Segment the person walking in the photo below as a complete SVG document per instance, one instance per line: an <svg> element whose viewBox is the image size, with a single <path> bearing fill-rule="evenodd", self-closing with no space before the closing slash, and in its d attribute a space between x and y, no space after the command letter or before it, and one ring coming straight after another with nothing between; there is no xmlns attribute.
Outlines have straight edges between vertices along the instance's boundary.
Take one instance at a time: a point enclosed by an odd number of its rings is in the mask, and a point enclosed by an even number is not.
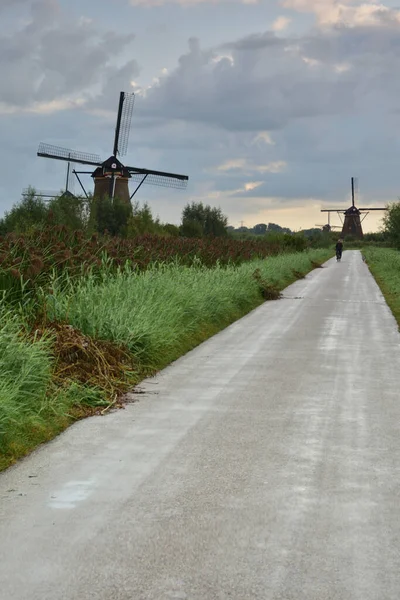
<svg viewBox="0 0 400 600"><path fill-rule="evenodd" d="M337 261L340 261L342 256L343 248L343 240L340 238L337 243L336 246L336 257Z"/></svg>

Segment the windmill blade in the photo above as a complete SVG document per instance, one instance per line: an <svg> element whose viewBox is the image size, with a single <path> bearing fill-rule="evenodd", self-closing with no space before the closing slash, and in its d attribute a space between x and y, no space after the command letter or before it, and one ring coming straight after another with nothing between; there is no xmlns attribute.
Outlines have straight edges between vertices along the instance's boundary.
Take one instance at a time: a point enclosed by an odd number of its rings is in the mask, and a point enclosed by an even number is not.
<svg viewBox="0 0 400 600"><path fill-rule="evenodd" d="M140 182L144 179L143 183L164 187L179 189L186 189L188 181L188 176L183 175L157 171L127 167L134 181Z"/></svg>
<svg viewBox="0 0 400 600"><path fill-rule="evenodd" d="M67 167L66 186L66 191L68 191L72 193L74 193L75 189L75 177L73 172L75 169L75 163L73 162L69 162Z"/></svg>
<svg viewBox="0 0 400 600"><path fill-rule="evenodd" d="M352 177L351 180L351 187L352 203L353 208L355 205L356 200L356 196L358 189L358 178Z"/></svg>
<svg viewBox="0 0 400 600"><path fill-rule="evenodd" d="M360 208L357 210L362 211L368 211L366 212L373 211L385 211L389 210L385 207L381 207L383 208Z"/></svg>
<svg viewBox="0 0 400 600"><path fill-rule="evenodd" d="M35 197L40 198L44 198L51 199L59 197L64 193L63 191L59 191L57 192L53 190L54 191L46 190L35 190ZM26 196L31 194L32 193L32 189L28 188L26 188L22 190L22 196Z"/></svg>
<svg viewBox="0 0 400 600"><path fill-rule="evenodd" d="M42 157L71 162L96 166L102 166L101 158L98 155L76 151L44 143L40 143L37 156Z"/></svg>
<svg viewBox="0 0 400 600"><path fill-rule="evenodd" d="M164 177L157 175L149 174L151 175L135 174L131 176L134 181L138 182L142 181L145 176L145 179L143 183L157 186L178 189L186 189L187 185L187 181L177 179L169 177Z"/></svg>
<svg viewBox="0 0 400 600"><path fill-rule="evenodd" d="M118 113L115 135L114 146L114 151L113 153L116 158L117 155L123 156L127 153L132 116L135 99L135 93L129 93L121 92Z"/></svg>

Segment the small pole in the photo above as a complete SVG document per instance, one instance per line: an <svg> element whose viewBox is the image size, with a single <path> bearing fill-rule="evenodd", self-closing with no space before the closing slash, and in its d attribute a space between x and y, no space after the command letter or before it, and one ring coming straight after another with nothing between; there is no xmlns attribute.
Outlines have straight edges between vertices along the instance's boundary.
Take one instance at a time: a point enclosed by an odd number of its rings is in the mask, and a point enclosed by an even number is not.
<svg viewBox="0 0 400 600"><path fill-rule="evenodd" d="M147 173L143 178L142 180L136 188L135 190L130 197L130 200L132 200L132 199L140 188L145 181L148 175Z"/></svg>
<svg viewBox="0 0 400 600"><path fill-rule="evenodd" d="M88 195L84 187L78 174L74 169L73 172L77 179L87 199L88 199Z"/></svg>
<svg viewBox="0 0 400 600"><path fill-rule="evenodd" d="M66 186L66 191L69 191L69 185L70 167L70 162L68 161L67 171ZM71 158L71 154L69 153L68 157L69 159Z"/></svg>

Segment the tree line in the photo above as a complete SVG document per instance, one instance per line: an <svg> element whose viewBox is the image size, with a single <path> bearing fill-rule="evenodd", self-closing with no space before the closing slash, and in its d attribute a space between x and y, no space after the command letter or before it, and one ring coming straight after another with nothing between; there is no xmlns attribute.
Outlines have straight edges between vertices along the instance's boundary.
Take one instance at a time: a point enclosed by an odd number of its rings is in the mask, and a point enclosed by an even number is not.
<svg viewBox="0 0 400 600"><path fill-rule="evenodd" d="M158 216L154 216L148 203L127 204L116 198L112 201L107 197L96 198L75 196L67 193L51 199L47 202L37 195L33 188L29 188L19 201L0 219L0 236L11 232L22 233L48 225L61 225L72 231L81 230L89 235L94 233L133 238L146 233L169 236L196 237L211 237L229 236L242 239L268 235L283 236L294 238L301 236L307 238L309 245L315 246L329 246L338 234L327 233L315 228L297 234L274 223L260 223L251 228L244 227L236 228L228 225L228 219L221 209L198 202L189 203L183 208L180 224L162 223ZM364 242L381 243L400 248L400 200L388 205L383 221L383 226L380 232L364 235Z"/></svg>
<svg viewBox="0 0 400 600"><path fill-rule="evenodd" d="M146 233L172 236L195 237L211 236L215 237L228 235L227 226L228 219L221 209L194 202L185 206L182 212L180 225L161 222L158 216L154 216L150 206L146 202L141 205L137 202L130 204L121 201L117 198L111 199L107 197L81 197L66 193L46 201L37 195L33 188L29 188L19 201L0 219L0 236L11 232L24 233L30 230L47 225L61 225L72 231L81 230L89 235L94 233L125 237L133 237Z"/></svg>
<svg viewBox="0 0 400 600"><path fill-rule="evenodd" d="M137 202L130 204L121 201L117 198L111 199L107 197L87 197L75 196L67 192L46 202L33 188L29 188L19 201L0 219L0 236L11 232L24 233L32 229L48 225L61 225L72 231L82 230L89 235L96 233L130 238L147 233L161 235L189 237L213 237L230 236L243 239L270 234L293 234L290 230L273 223L256 225L252 228L241 228L237 229L228 226L228 217L218 208L198 202L190 202L183 208L180 224L162 223L158 217L154 215L147 202L141 205Z"/></svg>

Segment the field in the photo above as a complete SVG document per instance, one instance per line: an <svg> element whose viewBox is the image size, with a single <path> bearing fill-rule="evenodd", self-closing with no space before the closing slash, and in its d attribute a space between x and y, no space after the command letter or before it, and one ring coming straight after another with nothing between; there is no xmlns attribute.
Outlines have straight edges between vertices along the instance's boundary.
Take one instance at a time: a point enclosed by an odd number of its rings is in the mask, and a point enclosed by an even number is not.
<svg viewBox="0 0 400 600"><path fill-rule="evenodd" d="M332 252L328 250L290 251L290 241L238 242L227 239L201 240L147 236L130 241L95 237L86 240L79 234L70 234L61 228L23 237L8 236L0 242L0 278L2 286L0 344L0 468L4 468L33 449L36 445L53 437L75 420L91 414L101 414L113 407L123 405L123 395L144 377L155 372L268 299L278 298L280 290L330 257Z"/></svg>
<svg viewBox="0 0 400 600"><path fill-rule="evenodd" d="M398 250L385 248L371 248L363 248L363 254L365 257L370 270L378 284L400 327L400 253Z"/></svg>

